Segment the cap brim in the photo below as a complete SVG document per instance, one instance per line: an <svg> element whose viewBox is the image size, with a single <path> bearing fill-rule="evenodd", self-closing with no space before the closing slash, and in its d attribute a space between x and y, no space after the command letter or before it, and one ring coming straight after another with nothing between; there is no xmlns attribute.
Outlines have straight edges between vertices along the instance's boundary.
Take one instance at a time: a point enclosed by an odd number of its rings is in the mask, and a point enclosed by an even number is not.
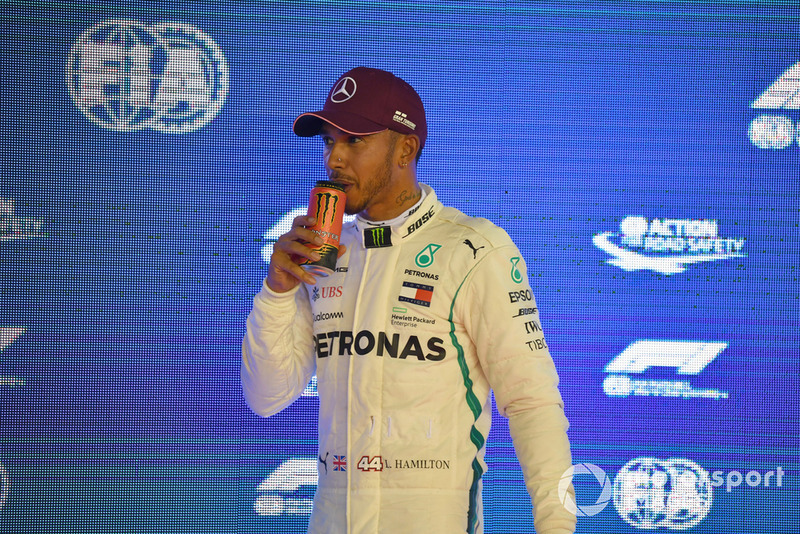
<svg viewBox="0 0 800 534"><path fill-rule="evenodd" d="M293 130L296 135L303 137L310 137L318 134L324 123L327 123L351 135L368 135L380 132L388 129L387 127L366 119L358 115L345 112L327 111L323 110L318 112L310 112L302 114L295 119L293 126Z"/></svg>

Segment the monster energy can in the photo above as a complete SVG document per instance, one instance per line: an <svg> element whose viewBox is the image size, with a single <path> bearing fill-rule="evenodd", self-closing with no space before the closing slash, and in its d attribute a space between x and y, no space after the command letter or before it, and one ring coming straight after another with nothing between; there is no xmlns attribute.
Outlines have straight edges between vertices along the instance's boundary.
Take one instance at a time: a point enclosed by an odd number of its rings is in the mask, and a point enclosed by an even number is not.
<svg viewBox="0 0 800 534"><path fill-rule="evenodd" d="M332 273L335 267L338 255L338 247L342 228L346 197L343 188L334 182L326 181L318 181L310 194L308 216L315 217L317 221L309 229L318 235L324 242L320 245L309 244L310 248L320 254L321 259L317 261L305 260L301 265L305 270L318 275L327 276Z"/></svg>

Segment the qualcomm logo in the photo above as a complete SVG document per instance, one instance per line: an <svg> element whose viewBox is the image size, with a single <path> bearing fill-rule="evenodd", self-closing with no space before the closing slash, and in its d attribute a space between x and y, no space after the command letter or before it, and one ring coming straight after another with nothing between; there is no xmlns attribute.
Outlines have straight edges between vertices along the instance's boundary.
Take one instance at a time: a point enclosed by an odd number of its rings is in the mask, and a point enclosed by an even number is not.
<svg viewBox="0 0 800 534"><path fill-rule="evenodd" d="M715 389L695 389L688 380L640 379L634 379L629 375L640 375L653 367L674 368L678 375L697 375L729 345L724 342L692 341L637 340L607 364L604 370L608 373L603 383L603 389L608 397L648 396L683 398L706 398L715 400L728 399L729 393Z"/></svg>
<svg viewBox="0 0 800 534"><path fill-rule="evenodd" d="M297 217L302 215L306 215L308 210L306 207L298 207L282 215L278 222L268 229L262 236L266 242L261 251L261 255L264 262L269 263L275 244L280 236L291 230L293 220ZM355 215L345 215L342 222L348 222L355 219Z"/></svg>
<svg viewBox="0 0 800 534"><path fill-rule="evenodd" d="M792 119L784 114L761 114L752 120L748 132L749 138L754 145L763 149L781 149L789 147L796 139L800 145L800 121L796 127ZM751 103L751 108L763 110L800 110L800 61L790 67L767 88L758 98Z"/></svg>
<svg viewBox="0 0 800 534"><path fill-rule="evenodd" d="M25 327L0 327L0 352L10 345L26 331ZM25 382L23 379L10 376L0 376L0 386L8 386L12 387L17 386L24 386Z"/></svg>
<svg viewBox="0 0 800 534"><path fill-rule="evenodd" d="M708 472L695 462L687 459L672 459L662 460L641 456L630 461L621 468L612 482L603 469L595 465L586 463L570 466L562 476L558 489L560 499L563 505L578 517L594 516L602 512L612 499L620 517L635 528L649 530L659 528L674 530L684 530L694 527L709 514L713 499L713 487ZM599 496L594 504L578 505L569 491L570 483L575 481L574 476L591 474L602 488Z"/></svg>
<svg viewBox="0 0 800 534"><path fill-rule="evenodd" d="M747 256L742 251L746 239L718 237L718 221L708 220L676 219L649 219L639 216L627 216L620 223L620 233L606 232L594 235L593 240L594 245L613 257L606 262L627 271L648 270L668 275L685 271L688 265Z"/></svg>
<svg viewBox="0 0 800 534"><path fill-rule="evenodd" d="M299 515L310 515L313 507L313 499L297 495L298 491L305 486L310 490L318 484L317 458L295 457L285 461L260 483L256 490L262 493L255 501L253 506L256 513L262 516Z"/></svg>
<svg viewBox="0 0 800 534"><path fill-rule="evenodd" d="M15 212L14 199L4 198L0 197L0 242L38 237L42 237L46 235L41 232L44 220L25 217L16 217Z"/></svg>
<svg viewBox="0 0 800 534"><path fill-rule="evenodd" d="M116 131L133 131L148 128L167 133L187 133L203 127L219 113L227 97L229 85L229 70L227 62L217 44L207 35L192 25L181 23L164 23L149 25L133 20L109 20L98 24L85 31L72 46L66 65L66 81L73 101L86 117L99 126Z"/></svg>

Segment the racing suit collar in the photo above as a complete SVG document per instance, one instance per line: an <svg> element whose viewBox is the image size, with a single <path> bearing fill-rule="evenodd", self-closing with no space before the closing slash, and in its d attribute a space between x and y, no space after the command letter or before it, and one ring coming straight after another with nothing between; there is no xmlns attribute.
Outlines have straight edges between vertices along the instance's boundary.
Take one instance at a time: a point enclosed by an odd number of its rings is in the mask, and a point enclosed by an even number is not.
<svg viewBox="0 0 800 534"><path fill-rule="evenodd" d="M420 202L403 215L389 221L368 221L359 217L355 218L355 225L362 238L362 244L367 248L376 248L367 244L367 234L364 230L388 226L392 235L386 246L396 243L411 236L423 225L439 212L442 205L439 201L434 190L426 184L419 183L425 197Z"/></svg>

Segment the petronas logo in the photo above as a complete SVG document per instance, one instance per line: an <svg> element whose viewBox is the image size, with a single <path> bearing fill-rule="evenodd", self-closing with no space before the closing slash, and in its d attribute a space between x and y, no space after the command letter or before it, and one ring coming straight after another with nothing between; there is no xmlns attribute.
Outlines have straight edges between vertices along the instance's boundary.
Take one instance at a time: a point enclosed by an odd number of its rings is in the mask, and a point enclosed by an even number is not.
<svg viewBox="0 0 800 534"><path fill-rule="evenodd" d="M442 246L434 243L428 245L421 251L417 255L415 259L416 265L422 268L428 267L433 264L434 259L434 255Z"/></svg>
<svg viewBox="0 0 800 534"><path fill-rule="evenodd" d="M520 262L521 257L514 257L510 258L511 266L511 276L512 280L516 283L520 283L523 281L523 277L518 267L518 263Z"/></svg>

